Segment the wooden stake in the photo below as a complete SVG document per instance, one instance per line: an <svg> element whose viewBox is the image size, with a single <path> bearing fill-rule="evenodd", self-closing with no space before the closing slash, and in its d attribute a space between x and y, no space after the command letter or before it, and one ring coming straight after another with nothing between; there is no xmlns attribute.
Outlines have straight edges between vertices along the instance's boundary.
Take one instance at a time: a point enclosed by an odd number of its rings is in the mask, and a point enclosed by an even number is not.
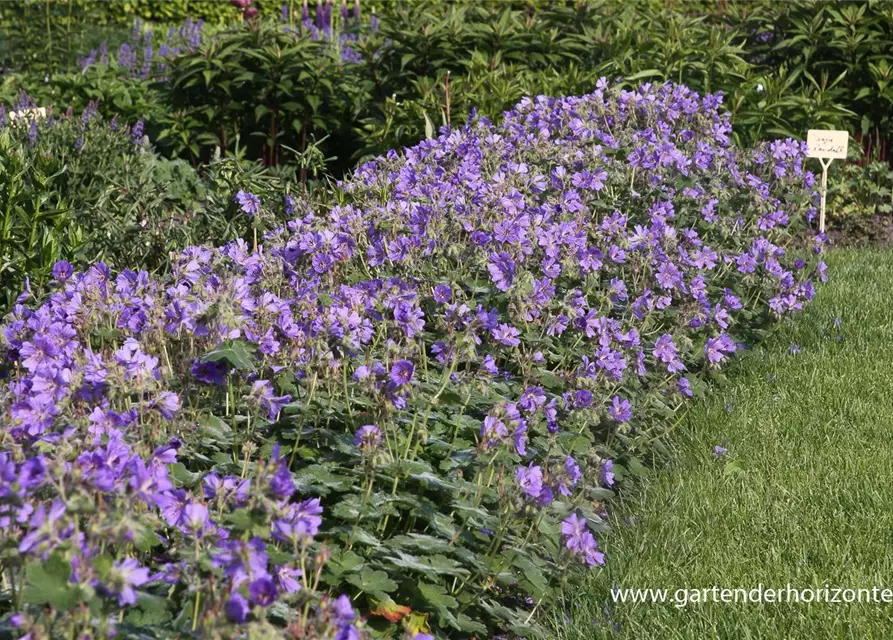
<svg viewBox="0 0 893 640"><path fill-rule="evenodd" d="M826 195L827 189L827 175L828 169L833 161L833 159L826 159L819 158L822 168L822 175L820 195L821 196L820 207L820 214L819 225L820 233L825 233L825 228Z"/></svg>

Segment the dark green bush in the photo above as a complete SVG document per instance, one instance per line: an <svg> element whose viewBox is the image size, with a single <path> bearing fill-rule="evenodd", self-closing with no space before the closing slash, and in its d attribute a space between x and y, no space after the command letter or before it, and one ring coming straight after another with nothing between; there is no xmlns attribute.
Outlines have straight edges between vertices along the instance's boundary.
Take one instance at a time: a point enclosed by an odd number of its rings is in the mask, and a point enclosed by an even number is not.
<svg viewBox="0 0 893 640"><path fill-rule="evenodd" d="M195 160L208 155L216 146L228 152L238 148L244 148L250 157L260 159L269 166L305 153L310 144L332 134L343 137L348 126L369 103L364 78L357 73L357 65L341 63L336 50L325 41L311 40L308 34L285 30L279 22L270 22L220 34L202 45L196 55L184 55L171 61L166 88L170 111L161 121L160 144L170 147L173 153ZM336 153L341 150L325 145L325 149Z"/></svg>

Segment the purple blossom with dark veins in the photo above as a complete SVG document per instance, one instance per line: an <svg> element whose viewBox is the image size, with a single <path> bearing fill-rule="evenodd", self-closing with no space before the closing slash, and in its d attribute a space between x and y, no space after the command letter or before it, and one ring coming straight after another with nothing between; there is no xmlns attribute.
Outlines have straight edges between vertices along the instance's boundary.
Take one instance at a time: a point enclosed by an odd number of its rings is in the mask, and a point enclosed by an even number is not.
<svg viewBox="0 0 893 640"><path fill-rule="evenodd" d="M390 371L390 380L398 387L405 385L412 381L415 368L411 361L405 360L401 360L393 364Z"/></svg>
<svg viewBox="0 0 893 640"><path fill-rule="evenodd" d="M253 216L257 215L260 211L261 202L259 196L243 190L239 190L235 196L235 200L241 211L249 215Z"/></svg>

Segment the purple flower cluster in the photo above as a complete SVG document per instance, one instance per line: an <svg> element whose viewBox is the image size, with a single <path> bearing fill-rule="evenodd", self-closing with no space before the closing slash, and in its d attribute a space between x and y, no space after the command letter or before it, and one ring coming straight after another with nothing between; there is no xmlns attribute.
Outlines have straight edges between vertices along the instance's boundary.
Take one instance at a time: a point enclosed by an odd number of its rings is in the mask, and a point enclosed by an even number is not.
<svg viewBox="0 0 893 640"><path fill-rule="evenodd" d="M636 433L660 421L694 393L693 379L733 355L751 322L794 313L813 297L822 266L795 265L786 245L812 205L803 145L781 140L748 152L733 147L721 95L700 96L677 84L620 90L604 81L583 97L523 99L498 126L482 118L361 166L341 186L343 198L322 213L305 201L291 201L295 217L253 251L241 240L216 249L191 247L178 254L163 277L127 270L115 275L101 262L82 274L58 264L54 293L35 309L19 303L1 328L9 373L0 394L5 506L0 525L27 562L59 554L73 565L72 583L98 590L124 608L140 590L163 584L197 599L195 624L239 623L315 587L324 554L316 544L323 504L338 524L333 534L345 549L367 544L367 559L398 571L420 564L376 551L383 541L355 531L373 499L387 512L371 526L382 537L430 534L417 496L394 499L399 486L460 487L433 525L449 549L455 540L483 556L492 541L467 540L457 532L500 528L503 545L532 534L539 517L561 526L566 552L540 561L558 574L572 563L592 566L605 562L590 527L603 527L586 491L611 488L625 453L607 449L604 433ZM341 599L320 601L313 611L351 638L359 619ZM349 495L338 507L299 495L298 487ZM315 459L341 456L340 476L322 474ZM99 572L94 558L115 552L114 568ZM397 468L382 497L375 484L387 468ZM98 513L73 507L75 495L104 507ZM468 561L456 575L473 575L486 563Z"/></svg>
<svg viewBox="0 0 893 640"><path fill-rule="evenodd" d="M20 364L21 372L2 393L5 406L2 429L6 445L0 455L1 496L0 525L5 540L18 540L17 551L27 563L60 556L72 565L70 588L89 588L125 608L136 605L140 590L207 580L205 565L220 576L207 607L196 611L196 624L240 623L311 584L304 575L320 561L310 547L323 521L319 498L298 500L292 474L277 448L254 464L253 477L207 473L188 491L172 474L184 441L167 435L180 429L185 417L179 393L165 389L171 372L140 338L163 326L163 315L153 319L153 299L161 290L143 273L124 272L114 282L104 264L73 277L70 265L61 262L52 270L62 290L35 313L18 307L15 319L3 328L9 357ZM78 341L79 332L103 316L131 335L116 347L98 348ZM268 380L256 380L248 397L259 417L274 420L289 396L275 396ZM249 511L262 510L271 523L270 537L248 537L230 524ZM343 623L332 623L344 637L359 637L348 602L335 604ZM117 560L105 571L96 558L117 548ZM100 510L83 509L83 500L102 505Z"/></svg>
<svg viewBox="0 0 893 640"><path fill-rule="evenodd" d="M114 65L126 76L147 79L151 77L163 77L168 63L171 59L184 53L193 53L197 51L202 42L204 26L203 20L194 21L188 18L180 27L170 26L163 41L156 49L153 31L144 29L141 20L135 20L129 41L121 44L115 56L109 54L107 42L101 43L98 49L92 50L85 56L79 59L79 64L83 70L95 64Z"/></svg>
<svg viewBox="0 0 893 640"><path fill-rule="evenodd" d="M585 520L574 513L562 522L561 528L562 534L565 538L565 545L572 555L580 557L585 563L591 566L605 564L605 554L600 552L596 541L589 529Z"/></svg>
<svg viewBox="0 0 893 640"><path fill-rule="evenodd" d="M336 46L342 63L358 63L363 61L361 54L354 49L350 44L357 42L364 27L361 17L360 0L355 0L352 7L349 7L345 0L341 2L340 14L336 19L333 0L317 0L316 10L312 19L307 0L303 1L299 25L294 28L286 27L296 33L309 35L311 40L329 42ZM288 20L287 6L283 6L282 17L284 22ZM371 27L372 31L378 30L373 11Z"/></svg>

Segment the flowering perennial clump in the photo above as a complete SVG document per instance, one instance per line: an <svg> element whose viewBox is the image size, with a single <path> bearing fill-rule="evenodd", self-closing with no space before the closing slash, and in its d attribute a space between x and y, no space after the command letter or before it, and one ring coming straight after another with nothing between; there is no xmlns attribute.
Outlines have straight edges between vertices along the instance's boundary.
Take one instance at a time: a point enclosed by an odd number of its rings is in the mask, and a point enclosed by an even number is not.
<svg viewBox="0 0 893 640"><path fill-rule="evenodd" d="M195 21L188 19L178 27L169 27L164 40L156 49L154 35L151 30L144 30L142 21L138 19L134 24L128 41L121 44L115 56L110 56L106 42L101 43L98 49L92 50L78 61L84 71L93 64L114 65L123 75L145 79L158 76L163 76L171 59L185 53L196 53L203 39L204 23L201 19Z"/></svg>
<svg viewBox="0 0 893 640"><path fill-rule="evenodd" d="M85 71L95 64L111 66L124 76L135 78L165 80L171 60L182 55L198 55L203 43L214 37L208 35L203 19L187 19L182 25L168 27L163 40L158 40L151 29L146 29L142 21L138 19L134 22L128 41L122 43L114 53L109 52L108 44L104 42L84 56L78 58L79 67ZM281 21L288 24L282 26L283 31L298 37L307 36L310 40L330 43L342 63L360 63L364 58L351 46L358 41L361 33L377 31L377 20L373 11L368 25L361 20L360 3L356 0L350 8L343 1L336 19L332 2L318 3L313 18L306 2L302 4L300 16L291 16L287 3L281 6ZM251 0L233 0L232 4L241 10L246 20L253 19L258 15L258 8L251 5Z"/></svg>
<svg viewBox="0 0 893 640"><path fill-rule="evenodd" d="M41 306L18 305L3 327L7 381L1 393L3 574L12 590L13 621L25 634L64 630L90 635L131 625L231 636L263 628L288 637L354 637L395 624L411 638L542 634L538 616L566 584L610 558L598 543L611 491L683 402L737 351L755 328L801 309L824 274L821 235L803 255L792 256L788 241L814 212L813 175L804 170L804 146L792 140L768 143L750 151L733 147L721 95L700 96L677 84L621 90L601 81L593 93L582 97L524 99L497 126L482 118L366 164L340 185L332 207L294 200L294 221L268 234L256 252L240 241L215 249L192 247L180 253L164 278L97 265L82 274L60 267L55 290Z"/></svg>

